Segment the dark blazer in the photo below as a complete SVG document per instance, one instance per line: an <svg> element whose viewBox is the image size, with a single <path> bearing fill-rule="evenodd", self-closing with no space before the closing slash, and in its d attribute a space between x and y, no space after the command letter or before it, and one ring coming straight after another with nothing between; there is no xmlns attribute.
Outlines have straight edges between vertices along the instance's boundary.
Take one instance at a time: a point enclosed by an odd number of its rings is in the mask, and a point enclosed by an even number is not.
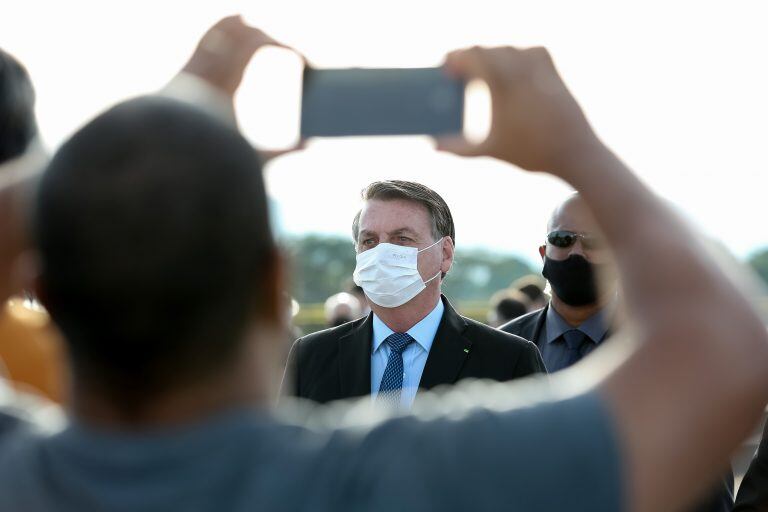
<svg viewBox="0 0 768 512"><path fill-rule="evenodd" d="M509 322L501 326L499 329L505 332L516 335L532 342L538 347L543 340L540 339L546 320L547 313L549 306L548 304L541 309L528 313Z"/></svg>
<svg viewBox="0 0 768 512"><path fill-rule="evenodd" d="M526 314L503 325L499 328L505 332L519 336L535 343L537 347L546 341L542 337L549 304L540 309ZM734 482L732 471L729 470L722 478L722 485L717 487L716 491L698 506L690 510L697 512L730 512L733 502L733 492ZM610 329L606 334L606 338L611 335Z"/></svg>
<svg viewBox="0 0 768 512"><path fill-rule="evenodd" d="M762 512L768 510L768 421L766 423L762 438L756 455L752 461L741 483L733 512Z"/></svg>
<svg viewBox="0 0 768 512"><path fill-rule="evenodd" d="M545 368L537 348L531 343L519 337L507 334L470 319L461 316L455 311L446 298L442 297L445 309L437 330L419 385L419 389L430 389L441 384L452 384L464 378L478 378L506 381L538 373L545 373ZM295 342L290 353L283 382L283 393L323 403L334 400L369 395L371 391L372 313L364 318L302 337Z"/></svg>

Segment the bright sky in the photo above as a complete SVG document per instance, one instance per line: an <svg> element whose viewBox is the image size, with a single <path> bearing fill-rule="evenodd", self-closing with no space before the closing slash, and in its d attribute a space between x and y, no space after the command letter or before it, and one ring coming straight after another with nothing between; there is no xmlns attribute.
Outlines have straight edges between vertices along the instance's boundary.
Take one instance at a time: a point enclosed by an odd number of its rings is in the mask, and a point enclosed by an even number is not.
<svg viewBox="0 0 768 512"><path fill-rule="evenodd" d="M436 66L448 50L474 44L546 45L601 137L657 192L671 201L705 231L741 257L767 245L768 134L768 37L765 2L694 2L496 1L449 2L428 0L375 2L345 1L135 1L131 2L7 0L0 22L0 46L26 63L37 89L39 122L45 142L53 149L87 119L118 100L159 89L181 66L206 28L223 15L239 12L268 32L303 52L318 66ZM569 190L556 180L488 160L463 160L434 152L426 138L316 140L305 152L274 161L265 173L269 189L280 210L280 222L288 233L320 232L347 235L362 187L379 178L399 178L423 182L440 192L454 211L458 247L479 246L515 253L534 263L549 213ZM297 129L297 77L289 72L290 59L275 53L261 56L249 73L238 98L239 115L246 135L257 144L283 142Z"/></svg>

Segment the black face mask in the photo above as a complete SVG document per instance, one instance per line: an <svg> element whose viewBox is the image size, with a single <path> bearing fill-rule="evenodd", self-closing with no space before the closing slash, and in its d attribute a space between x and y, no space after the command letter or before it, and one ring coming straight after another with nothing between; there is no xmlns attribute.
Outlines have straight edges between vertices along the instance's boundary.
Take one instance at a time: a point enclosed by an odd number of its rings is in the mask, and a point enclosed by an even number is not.
<svg viewBox="0 0 768 512"><path fill-rule="evenodd" d="M603 266L590 263L583 256L573 255L564 260L554 260L545 256L542 274L549 282L557 296L565 303L572 306L583 306L596 303L598 296L596 277L596 270Z"/></svg>

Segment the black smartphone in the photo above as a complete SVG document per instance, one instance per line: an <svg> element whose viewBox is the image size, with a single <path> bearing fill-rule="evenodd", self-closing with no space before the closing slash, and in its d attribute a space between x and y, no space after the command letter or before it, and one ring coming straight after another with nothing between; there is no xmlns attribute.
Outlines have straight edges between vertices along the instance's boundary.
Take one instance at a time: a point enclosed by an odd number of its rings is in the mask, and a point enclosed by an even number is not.
<svg viewBox="0 0 768 512"><path fill-rule="evenodd" d="M432 135L461 134L463 129L465 84L461 81L448 76L442 68L321 69L306 67L303 74L303 85L300 130L302 137L323 136L378 135L406 135L423 134Z"/></svg>

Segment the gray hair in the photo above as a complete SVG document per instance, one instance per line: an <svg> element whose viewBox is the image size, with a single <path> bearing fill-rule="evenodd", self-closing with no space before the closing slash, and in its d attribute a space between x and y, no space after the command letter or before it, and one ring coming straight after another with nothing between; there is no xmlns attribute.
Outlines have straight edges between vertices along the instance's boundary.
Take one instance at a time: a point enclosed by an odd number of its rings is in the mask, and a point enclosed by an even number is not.
<svg viewBox="0 0 768 512"><path fill-rule="evenodd" d="M395 180L387 180L372 183L363 189L361 193L362 199L366 201L374 199L385 200L401 199L418 203L424 206L429 213L432 224L432 231L433 239L449 236L455 245L455 227L449 207L441 196L427 186L414 182ZM357 243L361 211L358 211L354 218L352 225L353 240Z"/></svg>

